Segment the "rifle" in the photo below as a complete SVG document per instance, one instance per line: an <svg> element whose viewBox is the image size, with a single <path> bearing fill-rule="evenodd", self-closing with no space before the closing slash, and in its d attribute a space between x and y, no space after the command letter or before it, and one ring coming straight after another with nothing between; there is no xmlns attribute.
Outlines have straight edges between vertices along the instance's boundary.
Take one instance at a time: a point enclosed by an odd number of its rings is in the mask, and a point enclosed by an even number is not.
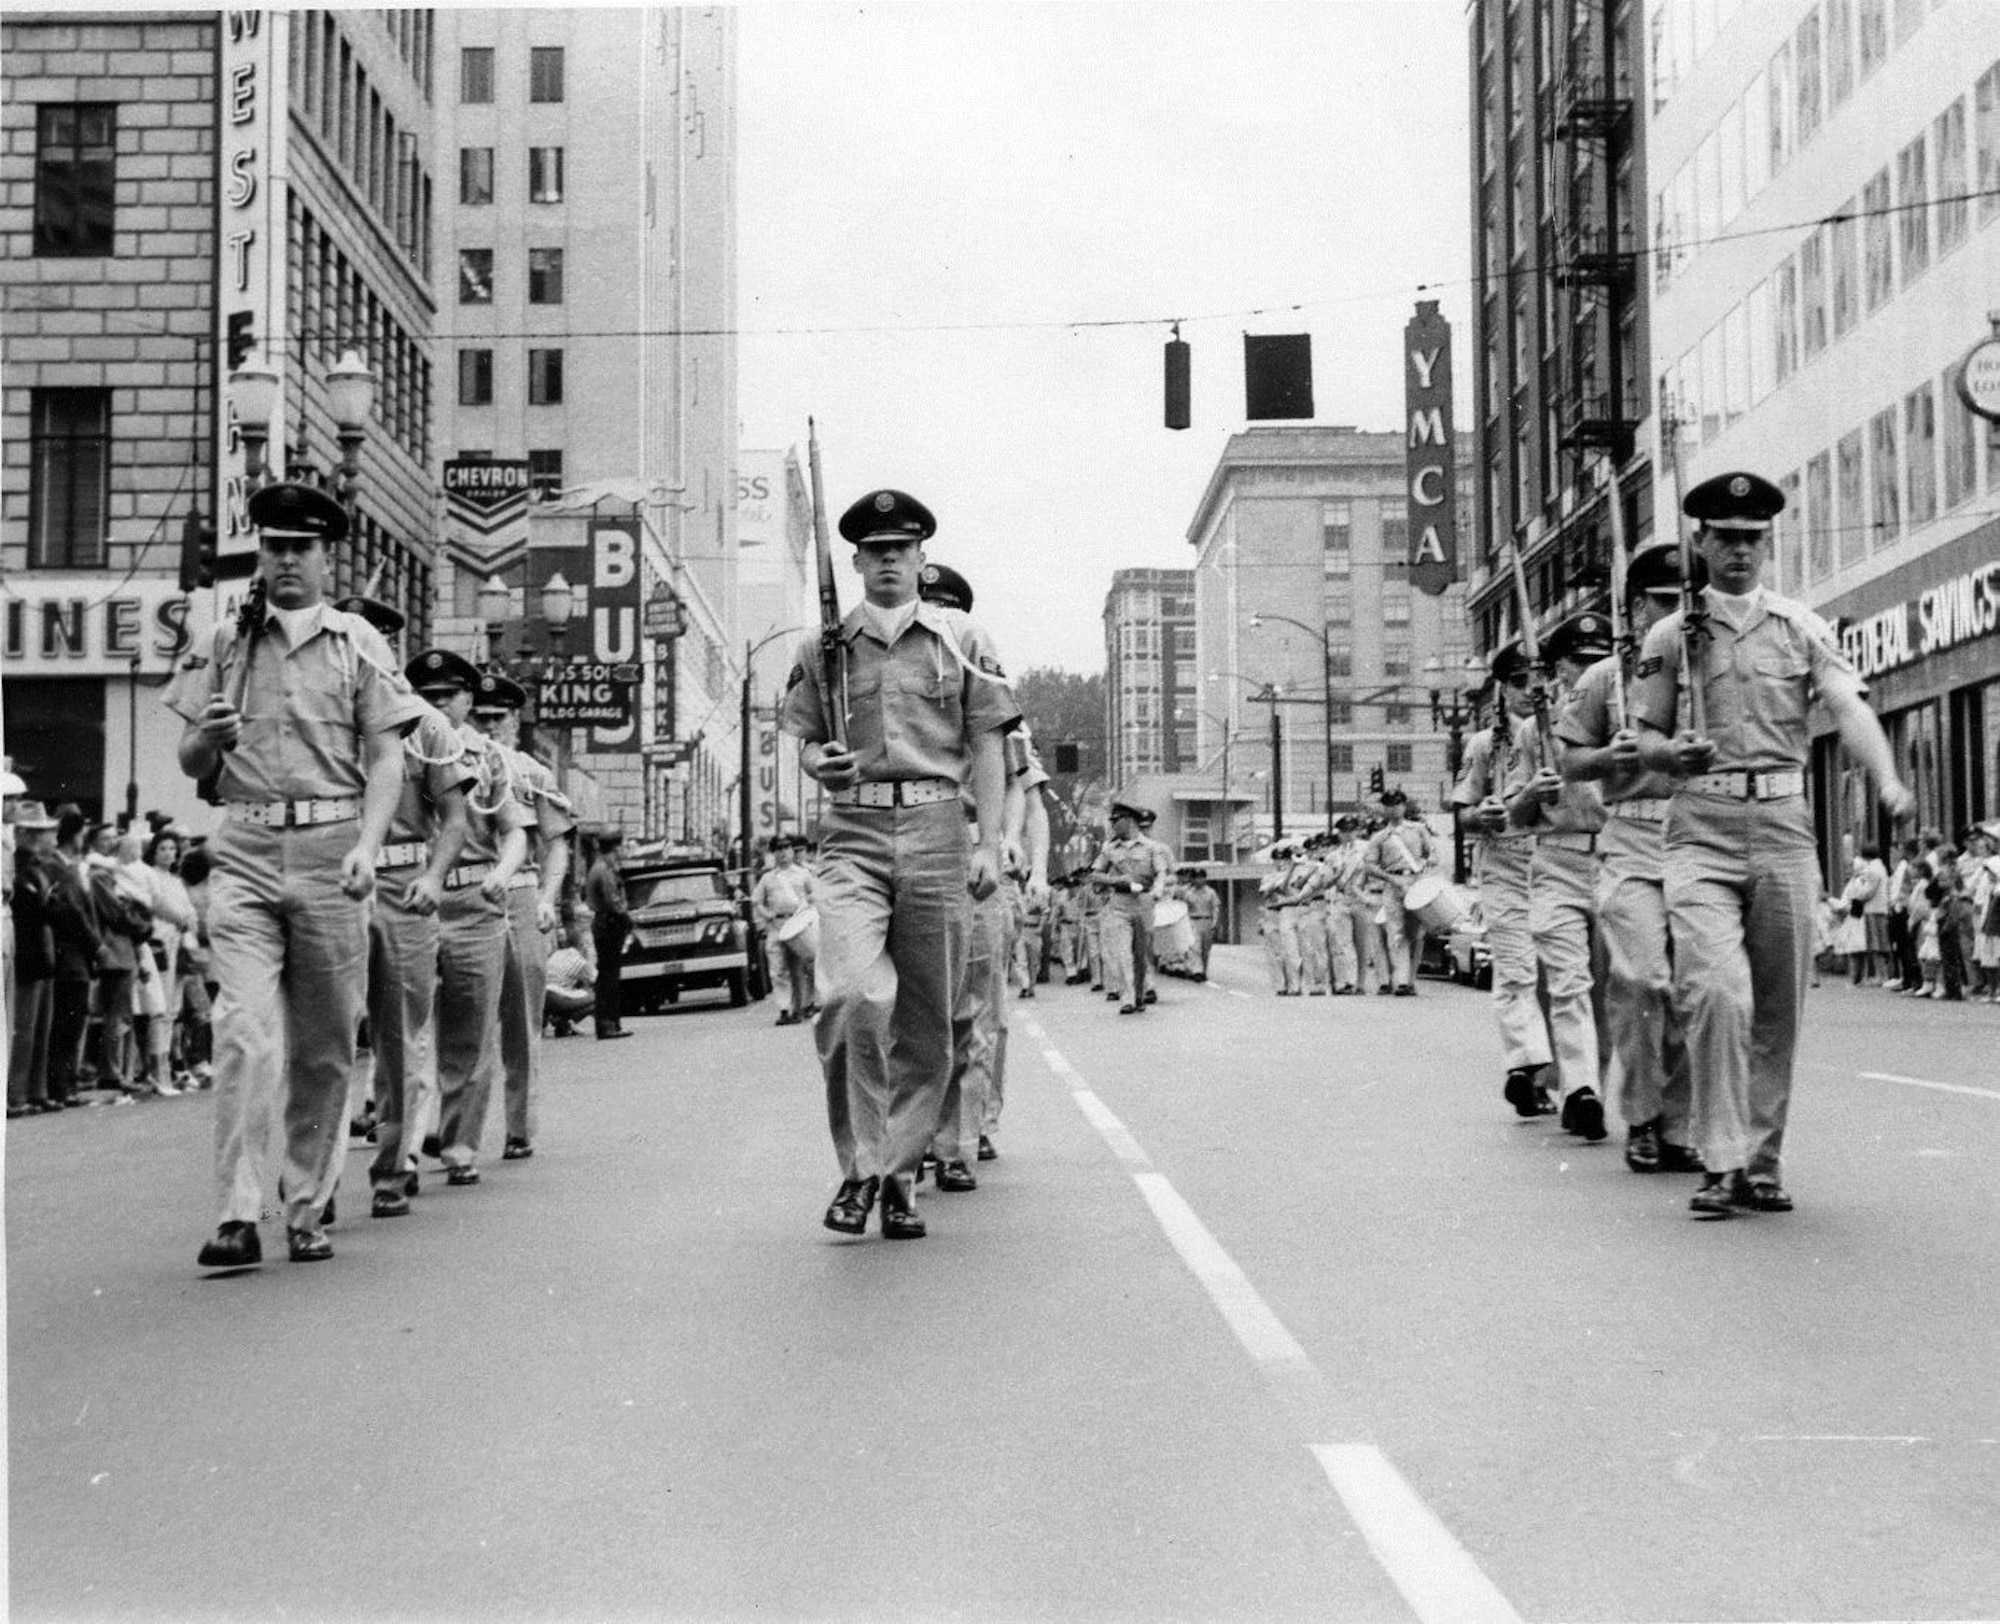
<svg viewBox="0 0 2000 1624"><path fill-rule="evenodd" d="M1547 767L1547 753L1550 734L1550 703L1524 568L1518 545L1514 543L1509 550L1520 624L1522 651L1529 673L1529 694L1534 709L1535 731L1534 761L1538 770Z"/></svg>
<svg viewBox="0 0 2000 1624"><path fill-rule="evenodd" d="M824 502L820 454L814 421L809 417L809 468L820 612L821 687L827 718L830 743L835 750L845 750L844 729L845 718L841 624L841 619Z"/></svg>
<svg viewBox="0 0 2000 1624"><path fill-rule="evenodd" d="M1692 537L1684 515L1684 473L1680 451L1680 422L1676 409L1667 419L1667 451L1674 484L1674 509L1681 567L1680 604L1682 619L1682 684L1688 696L1689 730L1698 737L1706 737L1706 711L1702 648L1707 636L1707 612L1694 583L1696 556Z"/></svg>
<svg viewBox="0 0 2000 1624"><path fill-rule="evenodd" d="M231 706L240 714L247 691L247 683L255 645L262 633L265 621L266 584L261 574L251 581L238 608L235 623L235 638L242 646L242 657L232 678ZM205 804L220 805L219 782L221 766L219 761L217 767L197 781L197 795Z"/></svg>
<svg viewBox="0 0 2000 1624"><path fill-rule="evenodd" d="M1633 651L1631 634L1626 618L1626 587L1628 554L1617 466L1614 460L1607 456L1605 464L1609 478L1607 496L1609 505L1611 546L1610 579L1610 618L1612 623L1614 655L1618 662L1611 698L1612 721L1615 730L1622 731L1627 728L1627 679Z"/></svg>

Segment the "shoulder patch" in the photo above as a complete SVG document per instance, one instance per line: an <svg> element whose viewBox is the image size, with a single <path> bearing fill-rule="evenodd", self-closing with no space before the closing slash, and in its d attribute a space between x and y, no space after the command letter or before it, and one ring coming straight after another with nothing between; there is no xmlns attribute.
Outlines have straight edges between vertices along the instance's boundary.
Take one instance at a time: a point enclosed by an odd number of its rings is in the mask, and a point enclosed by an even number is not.
<svg viewBox="0 0 2000 1624"><path fill-rule="evenodd" d="M1005 673L997 660L990 655L982 654L978 660L979 668L988 675L1005 681Z"/></svg>
<svg viewBox="0 0 2000 1624"><path fill-rule="evenodd" d="M786 682L786 691L789 692L805 680L805 670L802 663L795 662L791 669Z"/></svg>
<svg viewBox="0 0 2000 1624"><path fill-rule="evenodd" d="M181 663L179 669L185 671L197 671L203 669L210 663L207 656L196 654L190 654Z"/></svg>
<svg viewBox="0 0 2000 1624"><path fill-rule="evenodd" d="M1664 661L1662 656L1656 655L1641 660L1638 664L1636 670L1636 676L1640 679L1645 679L1659 672L1663 667Z"/></svg>

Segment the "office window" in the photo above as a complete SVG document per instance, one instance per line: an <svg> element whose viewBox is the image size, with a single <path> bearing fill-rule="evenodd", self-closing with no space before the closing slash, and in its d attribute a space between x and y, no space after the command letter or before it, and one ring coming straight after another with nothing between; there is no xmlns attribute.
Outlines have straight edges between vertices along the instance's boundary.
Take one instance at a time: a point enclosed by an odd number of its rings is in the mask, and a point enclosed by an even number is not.
<svg viewBox="0 0 2000 1624"><path fill-rule="evenodd" d="M1398 701L1385 704L1383 708L1383 724L1385 728L1401 728L1411 725L1412 715L1410 704Z"/></svg>
<svg viewBox="0 0 2000 1624"><path fill-rule="evenodd" d="M1328 722L1331 727L1351 727L1353 720L1353 704L1347 700L1333 700L1329 707Z"/></svg>
<svg viewBox="0 0 2000 1624"><path fill-rule="evenodd" d="M1833 572L1832 472L1829 454L1824 452L1809 461L1806 472L1806 514L1808 565L1811 580L1823 580Z"/></svg>
<svg viewBox="0 0 2000 1624"><path fill-rule="evenodd" d="M1857 198L1848 200L1830 226L1830 240L1832 295L1832 325L1834 336L1839 337L1851 330L1861 316L1860 221L1854 217L1860 202Z"/></svg>
<svg viewBox="0 0 2000 1624"><path fill-rule="evenodd" d="M1354 750L1351 742L1343 741L1335 741L1331 746L1329 766L1331 771L1337 774L1348 774L1354 771Z"/></svg>
<svg viewBox="0 0 2000 1624"><path fill-rule="evenodd" d="M1798 267L1795 259L1788 259L1779 267L1775 303L1773 341L1773 365L1777 384L1784 385L1797 371L1800 364L1800 339Z"/></svg>
<svg viewBox="0 0 2000 1624"><path fill-rule="evenodd" d="M462 406L484 406L493 404L493 353L492 349L463 349L458 352L458 403Z"/></svg>
<svg viewBox="0 0 2000 1624"><path fill-rule="evenodd" d="M2000 214L2000 63L1982 75L1975 89L1976 190L1979 194L1979 220L1983 224Z"/></svg>
<svg viewBox="0 0 2000 1624"><path fill-rule="evenodd" d="M1936 168L1934 194L1939 200L1935 207L1937 258L1944 258L1965 241L1969 232L1970 212L1966 193L1968 189L1965 101L1961 97L1933 122L1932 143Z"/></svg>
<svg viewBox="0 0 2000 1624"><path fill-rule="evenodd" d="M1323 598L1323 612L1325 621L1331 626L1345 630L1351 627L1353 612L1353 596L1350 584L1345 580L1337 580L1326 583Z"/></svg>
<svg viewBox="0 0 2000 1624"><path fill-rule="evenodd" d="M1928 523L1937 516L1937 472L1936 467L1937 435L1935 404L1930 384L1926 383L1905 398L1903 419L1905 460L1907 471L1907 511L1912 528Z"/></svg>
<svg viewBox="0 0 2000 1624"><path fill-rule="evenodd" d="M1408 743L1388 743L1385 752L1385 771L1390 774L1409 774L1413 769L1413 746Z"/></svg>
<svg viewBox="0 0 2000 1624"><path fill-rule="evenodd" d="M1921 276L1930 263L1928 164L1928 140L1921 134L1899 152L1896 164L1896 197L1898 233L1900 240L1903 285L1907 286Z"/></svg>
<svg viewBox="0 0 2000 1624"><path fill-rule="evenodd" d="M490 47L466 47L461 50L460 101L465 104L488 104L494 100L494 49Z"/></svg>
<svg viewBox="0 0 2000 1624"><path fill-rule="evenodd" d="M1775 177L1788 161L1792 150L1793 90L1791 48L1788 42L1774 54L1765 73L1768 125L1769 172Z"/></svg>
<svg viewBox="0 0 2000 1624"><path fill-rule="evenodd" d="M1870 445L1873 503L1871 517L1873 545L1878 548L1892 544L1902 533L1902 508L1900 490L1900 461L1898 447L1898 414L1893 406L1877 414L1870 422Z"/></svg>
<svg viewBox="0 0 2000 1624"><path fill-rule="evenodd" d="M1384 626L1408 627L1411 620L1411 590L1407 583L1385 584L1381 599L1381 609Z"/></svg>
<svg viewBox="0 0 2000 1624"><path fill-rule="evenodd" d="M1721 326L1724 373L1723 407L1726 424L1734 424L1751 407L1750 334L1747 307L1739 304L1726 315Z"/></svg>
<svg viewBox="0 0 2000 1624"><path fill-rule="evenodd" d="M466 147L460 151L460 204L465 205L487 205L493 203L494 187L494 149L489 147Z"/></svg>
<svg viewBox="0 0 2000 1624"><path fill-rule="evenodd" d="M530 248L528 278L530 304L557 305L564 303L564 249L556 248Z"/></svg>
<svg viewBox="0 0 2000 1624"><path fill-rule="evenodd" d="M530 101L538 103L558 103L564 100L564 49L560 47L535 47L530 50Z"/></svg>
<svg viewBox="0 0 2000 1624"><path fill-rule="evenodd" d="M459 250L459 303L469 305L491 304L493 297L493 251L489 248Z"/></svg>
<svg viewBox="0 0 2000 1624"><path fill-rule="evenodd" d="M1802 148L1816 132L1822 118L1821 23L1819 11L1816 7L1809 11L1799 26L1794 39L1794 71L1797 105L1795 145Z"/></svg>
<svg viewBox="0 0 2000 1624"><path fill-rule="evenodd" d="M1802 542L1803 520L1800 508L1801 475L1795 471L1779 481L1787 501L1777 520L1776 553L1777 590L1788 595L1803 595L1806 577Z"/></svg>
<svg viewBox="0 0 2000 1624"><path fill-rule="evenodd" d="M1865 557L1868 550L1867 496L1865 478L1864 431L1857 428L1841 438L1836 450L1836 475L1838 499L1838 516L1835 521L1837 540L1835 552L1841 566L1845 567Z"/></svg>
<svg viewBox="0 0 2000 1624"><path fill-rule="evenodd" d="M530 449L527 454L529 480L531 493L537 497L546 499L555 495L561 490L564 480L563 470L564 454L561 448L548 449Z"/></svg>
<svg viewBox="0 0 2000 1624"><path fill-rule="evenodd" d="M560 147L536 147L529 149L529 181L530 201L536 203L557 203L562 201L564 176L564 149Z"/></svg>
<svg viewBox="0 0 2000 1624"><path fill-rule="evenodd" d="M528 353L529 369L529 403L535 405L560 404L563 400L563 351L559 349L530 349Z"/></svg>
<svg viewBox="0 0 2000 1624"><path fill-rule="evenodd" d="M1411 675L1411 645L1406 637L1384 637L1382 653L1382 668L1384 678L1403 678Z"/></svg>
<svg viewBox="0 0 2000 1624"><path fill-rule="evenodd" d="M1888 52L1888 0L1858 0L1857 16L1859 68L1860 78L1865 81L1886 59Z"/></svg>
<svg viewBox="0 0 2000 1624"><path fill-rule="evenodd" d="M1871 313L1887 301L1894 292L1893 220L1888 212L1890 205L1890 173L1886 166L1866 185L1862 194L1862 208L1867 217L1864 223L1864 305Z"/></svg>
<svg viewBox="0 0 2000 1624"><path fill-rule="evenodd" d="M1351 504L1345 500L1324 502L1322 510L1323 547L1326 573L1343 575L1351 572L1352 520Z"/></svg>
<svg viewBox="0 0 2000 1624"><path fill-rule="evenodd" d="M1973 495L1976 491L1979 446L1985 435L1986 421L1970 412L1957 392L1955 367L1946 371L1940 381L1944 421L1944 464L1943 487L1944 504L1947 509L1955 508Z"/></svg>
<svg viewBox="0 0 2000 1624"><path fill-rule="evenodd" d="M1409 547L1409 531L1406 499L1390 498L1382 500L1380 514L1382 552L1385 557L1407 559Z"/></svg>
<svg viewBox="0 0 2000 1624"><path fill-rule="evenodd" d="M34 253L46 257L102 257L113 253L116 107L109 104L43 105L37 108L34 214Z"/></svg>
<svg viewBox="0 0 2000 1624"><path fill-rule="evenodd" d="M1773 357L1774 353L1772 280L1768 279L1752 290L1746 306L1749 354L1747 368L1749 399L1753 407L1768 397L1773 387Z"/></svg>
<svg viewBox="0 0 2000 1624"><path fill-rule="evenodd" d="M1351 678L1353 674L1352 650L1335 648L1328 654L1327 663L1329 673L1336 678Z"/></svg>
<svg viewBox="0 0 2000 1624"><path fill-rule="evenodd" d="M1764 73L1760 71L1747 88L1742 101L1745 137L1745 200L1755 198L1771 176L1770 124L1771 114Z"/></svg>
<svg viewBox="0 0 2000 1624"><path fill-rule="evenodd" d="M1825 30L1824 53L1826 62L1829 112L1839 107L1853 91L1855 80L1854 31L1854 0L1828 0L1825 9Z"/></svg>
<svg viewBox="0 0 2000 1624"><path fill-rule="evenodd" d="M1723 226L1734 219L1746 202L1745 180L1743 112L1742 103L1735 103L1724 113L1717 132L1720 197L1718 220Z"/></svg>
<svg viewBox="0 0 2000 1624"><path fill-rule="evenodd" d="M107 525L110 448L110 393L102 389L33 389L31 399L30 568L86 568L104 563Z"/></svg>
<svg viewBox="0 0 2000 1624"><path fill-rule="evenodd" d="M1828 308L1826 262L1831 233L1830 228L1822 226L1810 234L1802 245L1800 255L1801 323L1802 352L1804 360L1810 360L1822 351L1828 342Z"/></svg>

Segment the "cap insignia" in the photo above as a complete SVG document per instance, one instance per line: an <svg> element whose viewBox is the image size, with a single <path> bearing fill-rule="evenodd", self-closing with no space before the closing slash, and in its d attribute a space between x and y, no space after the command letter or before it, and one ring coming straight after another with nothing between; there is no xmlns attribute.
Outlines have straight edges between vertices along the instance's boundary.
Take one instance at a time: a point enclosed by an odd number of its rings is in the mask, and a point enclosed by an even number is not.
<svg viewBox="0 0 2000 1624"><path fill-rule="evenodd" d="M1745 476L1739 475L1731 480L1729 490L1731 495L1740 498L1748 495L1751 488L1750 480Z"/></svg>
<svg viewBox="0 0 2000 1624"><path fill-rule="evenodd" d="M885 490L877 494L874 499L874 506L877 511L885 514L893 510L895 504L893 495Z"/></svg>

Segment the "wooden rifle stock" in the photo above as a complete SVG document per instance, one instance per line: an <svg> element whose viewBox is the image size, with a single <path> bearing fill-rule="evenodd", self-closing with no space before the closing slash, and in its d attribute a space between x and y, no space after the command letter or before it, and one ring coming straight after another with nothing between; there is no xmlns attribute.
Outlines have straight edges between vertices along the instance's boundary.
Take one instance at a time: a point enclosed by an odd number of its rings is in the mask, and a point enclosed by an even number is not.
<svg viewBox="0 0 2000 1624"><path fill-rule="evenodd" d="M238 608L235 624L235 636L241 647L241 658L233 675L229 700L240 716L247 691L247 684L255 646L263 632L267 591L264 579L260 574L251 581ZM197 781L197 795L205 804L220 805L219 787L220 767L219 762L217 767Z"/></svg>
<svg viewBox="0 0 2000 1624"><path fill-rule="evenodd" d="M1550 704L1524 568L1517 543L1508 548L1520 622L1522 653L1528 669L1530 698L1533 705L1536 728L1534 754L1535 765L1539 769L1546 767L1550 725Z"/></svg>
<svg viewBox="0 0 2000 1624"><path fill-rule="evenodd" d="M1612 720L1615 730L1624 731L1628 724L1627 684L1633 651L1631 634L1626 615L1628 551L1617 466L1614 460L1607 457L1605 463L1609 479L1606 497L1609 505L1611 548L1610 573L1610 618L1612 623L1614 656L1618 662L1611 697Z"/></svg>
<svg viewBox="0 0 2000 1624"><path fill-rule="evenodd" d="M845 751L845 719L841 678L841 621L823 493L821 462L814 421L809 418L809 470L820 611L820 650L822 695L826 710L830 744L836 749Z"/></svg>
<svg viewBox="0 0 2000 1624"><path fill-rule="evenodd" d="M1667 450L1674 483L1674 508L1681 567L1680 600L1682 619L1682 667L1680 681L1688 696L1688 718L1690 731L1698 737L1706 737L1706 696L1702 679L1705 672L1704 648L1707 612L1694 585L1696 556L1693 539L1684 514L1684 473L1680 451L1680 425L1677 415L1667 419Z"/></svg>

